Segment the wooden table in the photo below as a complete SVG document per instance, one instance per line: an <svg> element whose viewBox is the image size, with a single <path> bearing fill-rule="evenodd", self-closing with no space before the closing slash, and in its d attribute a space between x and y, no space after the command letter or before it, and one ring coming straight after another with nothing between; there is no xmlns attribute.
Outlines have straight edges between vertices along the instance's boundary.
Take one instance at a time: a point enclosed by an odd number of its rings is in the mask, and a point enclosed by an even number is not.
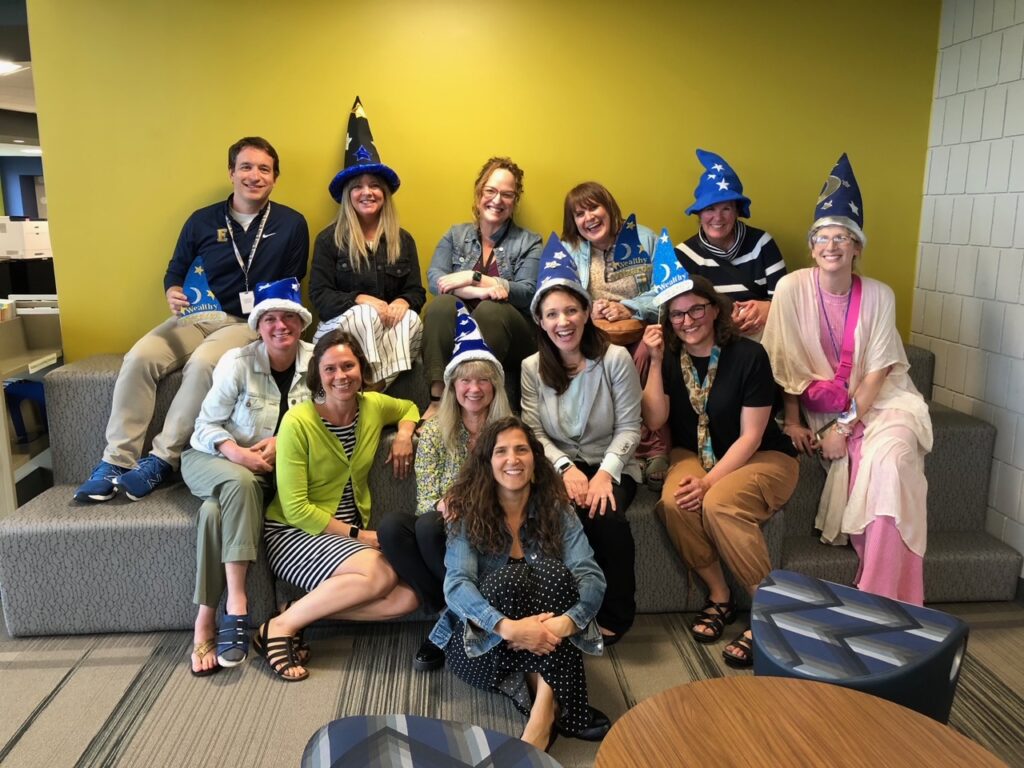
<svg viewBox="0 0 1024 768"><path fill-rule="evenodd" d="M639 703L613 725L597 753L595 768L736 766L742 768L761 766L864 766L868 768L887 766L1004 766L1000 760L980 746L950 728L909 709L857 691L833 685L790 678L735 676L680 685Z"/></svg>

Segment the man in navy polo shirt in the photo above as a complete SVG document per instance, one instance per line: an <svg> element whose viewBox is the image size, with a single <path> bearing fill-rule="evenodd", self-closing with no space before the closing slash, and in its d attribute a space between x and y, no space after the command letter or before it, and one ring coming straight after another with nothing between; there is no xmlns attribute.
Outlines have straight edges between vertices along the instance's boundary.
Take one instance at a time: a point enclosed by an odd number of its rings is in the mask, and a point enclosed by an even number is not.
<svg viewBox="0 0 1024 768"><path fill-rule="evenodd" d="M126 355L115 386L103 457L88 480L78 488L73 498L80 502L109 501L120 488L134 501L148 494L178 468L180 453L187 444L203 399L211 385L213 368L226 350L244 345L257 338L246 323L256 285L289 277L302 278L306 272L309 247L308 226L303 216L291 208L268 201L280 171L277 151L262 137L245 137L229 147L228 168L233 191L227 200L195 211L185 223L164 277L165 295L173 316L142 337ZM209 287L224 311L220 319L183 323L177 316L191 304L182 287L198 256ZM161 432L154 438L150 454L141 458L142 445L154 411L157 383L166 375L184 366L182 384L170 406Z"/></svg>

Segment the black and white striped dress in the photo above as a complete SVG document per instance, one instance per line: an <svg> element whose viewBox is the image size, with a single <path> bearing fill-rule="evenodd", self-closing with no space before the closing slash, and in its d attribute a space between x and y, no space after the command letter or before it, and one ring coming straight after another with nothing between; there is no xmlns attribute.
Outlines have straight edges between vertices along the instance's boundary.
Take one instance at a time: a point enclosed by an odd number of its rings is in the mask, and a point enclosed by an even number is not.
<svg viewBox="0 0 1024 768"><path fill-rule="evenodd" d="M311 535L300 529L283 523L265 520L264 535L271 569L276 576L308 592L312 590L333 574L339 565L359 551L372 548L352 538L325 533ZM355 502L351 478L344 488L334 519L362 528L362 521ZM351 456L356 440L358 416L349 427L339 427L331 424L321 417L324 428L337 437L347 455ZM318 467L316 471L330 471L330 468Z"/></svg>

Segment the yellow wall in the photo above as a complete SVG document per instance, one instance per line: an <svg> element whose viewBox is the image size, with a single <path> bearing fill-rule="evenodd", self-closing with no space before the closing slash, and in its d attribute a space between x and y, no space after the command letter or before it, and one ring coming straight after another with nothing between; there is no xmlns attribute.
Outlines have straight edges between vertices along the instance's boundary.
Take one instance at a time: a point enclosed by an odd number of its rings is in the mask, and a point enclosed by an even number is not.
<svg viewBox="0 0 1024 768"><path fill-rule="evenodd" d="M166 315L161 279L182 222L193 209L228 195L225 148L242 134L264 134L281 152L283 172L273 197L305 213L314 236L334 215L326 187L340 163L347 114L355 94L362 96L383 159L397 170L403 181L397 199L403 223L418 241L423 268L448 225L468 218L472 177L489 154L510 154L526 171L526 194L517 220L544 235L560 226L562 198L569 186L591 177L607 184L625 209L655 230L666 224L677 241L695 232L696 222L683 216L700 169L693 152L698 145L719 152L736 168L753 203L751 222L776 234L791 269L808 264L804 239L819 188L839 153L848 151L863 191L869 242L863 272L893 284L899 299L899 327L908 332L940 4L932 0L867 0L857 3L733 1L729 3L636 0L628 3L527 0L500 3L324 0L224 2L220 0L92 0L28 0L31 44L67 358L121 350Z"/></svg>

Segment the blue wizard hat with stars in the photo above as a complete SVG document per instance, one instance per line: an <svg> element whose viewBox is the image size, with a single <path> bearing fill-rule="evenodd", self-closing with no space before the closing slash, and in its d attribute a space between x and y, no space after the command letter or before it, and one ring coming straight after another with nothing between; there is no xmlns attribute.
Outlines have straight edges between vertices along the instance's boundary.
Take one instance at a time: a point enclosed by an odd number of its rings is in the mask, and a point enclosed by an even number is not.
<svg viewBox="0 0 1024 768"><path fill-rule="evenodd" d="M485 361L493 363L504 381L504 372L501 364L483 339L476 322L461 301L456 300L456 317L455 340L452 357L445 368L443 376L445 387L449 385L456 369L463 363L474 360Z"/></svg>
<svg viewBox="0 0 1024 768"><path fill-rule="evenodd" d="M210 288L205 272L205 265L203 259L200 255L194 260L184 281L182 288L190 304L179 311L179 323L189 324L203 322L224 322L227 317L214 293Z"/></svg>
<svg viewBox="0 0 1024 768"><path fill-rule="evenodd" d="M817 229L827 226L843 226L850 230L862 244L866 244L866 238L863 231L864 213L860 190L846 153L843 153L828 176L819 195L815 209L815 220L809 232L809 238Z"/></svg>
<svg viewBox="0 0 1024 768"><path fill-rule="evenodd" d="M569 255L556 234L552 232L541 255L535 294L531 302L530 308L535 320L539 320L539 305L544 294L549 290L556 287L565 288L577 294L581 299L585 307L589 307L591 302L590 296L582 285L575 260Z"/></svg>
<svg viewBox="0 0 1024 768"><path fill-rule="evenodd" d="M657 306L661 306L677 296L693 289L693 283L689 274L678 259L667 228L663 228L656 245L653 263L652 281L656 294L652 302Z"/></svg>
<svg viewBox="0 0 1024 768"><path fill-rule="evenodd" d="M612 280L646 274L650 270L651 256L644 248L640 240L635 214L630 214L624 223L615 241L612 260L606 271L606 280Z"/></svg>
<svg viewBox="0 0 1024 768"><path fill-rule="evenodd" d="M253 330L257 330L259 321L262 315L269 311L279 310L294 313L300 316L303 322L303 329L307 328L312 320L311 312L302 305L299 281L292 277L266 283L257 284L254 297L257 302L249 316L248 323Z"/></svg>
<svg viewBox="0 0 1024 768"><path fill-rule="evenodd" d="M737 201L738 216L749 219L751 199L743 195L743 187L737 174L722 157L712 152L697 148L696 153L698 159L705 168L694 191L695 201L684 211L687 215L698 213L702 210L716 204L729 201Z"/></svg>
<svg viewBox="0 0 1024 768"><path fill-rule="evenodd" d="M400 181L395 171L383 163L375 146L367 117L360 100L357 95L349 116L344 162L345 167L337 173L329 186L330 193L336 202L341 202L344 184L352 177L366 173L381 176L393 194L399 187Z"/></svg>

